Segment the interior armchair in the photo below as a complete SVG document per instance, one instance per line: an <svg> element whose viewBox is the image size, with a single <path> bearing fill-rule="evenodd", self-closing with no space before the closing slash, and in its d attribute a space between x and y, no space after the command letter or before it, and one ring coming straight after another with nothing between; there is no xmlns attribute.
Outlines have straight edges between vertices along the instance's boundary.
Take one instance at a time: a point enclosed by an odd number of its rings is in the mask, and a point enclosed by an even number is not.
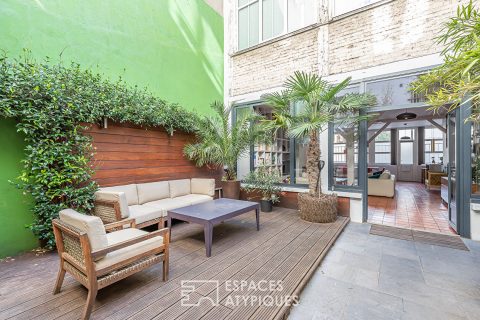
<svg viewBox="0 0 480 320"><path fill-rule="evenodd" d="M131 219L104 225L99 217L81 214L71 209L66 209L59 212L59 219L53 219L53 226L60 262L59 272L53 294L59 294L66 271L88 289L87 301L82 314L82 319L89 319L98 290L154 265L163 262L163 280L166 281L168 277L169 253L169 233L167 227L150 233L135 228L135 221Z"/></svg>
<svg viewBox="0 0 480 320"><path fill-rule="evenodd" d="M447 176L447 174L446 173L442 171L442 165L438 164L429 164L428 167L426 174L425 185L426 189L430 190L433 189L440 189L441 183L441 179L443 176Z"/></svg>

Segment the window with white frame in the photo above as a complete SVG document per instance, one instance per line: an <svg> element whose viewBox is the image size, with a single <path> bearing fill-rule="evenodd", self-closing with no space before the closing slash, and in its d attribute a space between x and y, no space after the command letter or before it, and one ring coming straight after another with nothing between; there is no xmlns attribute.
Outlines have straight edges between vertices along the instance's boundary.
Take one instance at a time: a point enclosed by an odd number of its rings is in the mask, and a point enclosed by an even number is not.
<svg viewBox="0 0 480 320"><path fill-rule="evenodd" d="M377 2L384 1L382 0L331 0L331 3L333 16L338 16L346 13L369 5Z"/></svg>
<svg viewBox="0 0 480 320"><path fill-rule="evenodd" d="M346 163L346 155L345 151L346 143L345 138L343 137L339 134L335 134L334 137L334 143L333 147L334 153L334 162L337 163Z"/></svg>
<svg viewBox="0 0 480 320"><path fill-rule="evenodd" d="M391 130L387 130L382 132L375 138L374 147L375 150L374 161L377 164L391 164Z"/></svg>
<svg viewBox="0 0 480 320"><path fill-rule="evenodd" d="M444 143L444 135L442 131L437 128L425 128L425 163L441 163L443 159Z"/></svg>
<svg viewBox="0 0 480 320"><path fill-rule="evenodd" d="M242 50L281 35L307 26L316 22L316 0L238 0L238 49Z"/></svg>

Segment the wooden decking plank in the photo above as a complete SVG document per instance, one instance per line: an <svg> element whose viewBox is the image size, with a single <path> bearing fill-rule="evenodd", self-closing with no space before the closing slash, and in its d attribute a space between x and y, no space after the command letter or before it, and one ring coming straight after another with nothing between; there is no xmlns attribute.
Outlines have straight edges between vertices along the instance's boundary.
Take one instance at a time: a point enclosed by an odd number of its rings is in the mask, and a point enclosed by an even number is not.
<svg viewBox="0 0 480 320"><path fill-rule="evenodd" d="M232 219L215 228L213 254L211 258L206 258L203 240L203 230L196 225L184 224L175 225L171 247L170 280L166 282L161 281L161 265L155 266L99 291L91 319L175 319L212 319L257 317L262 319L278 316L281 308L264 308L256 306L249 308L239 308L221 304L214 307L203 301L199 307L186 307L181 304L181 280L196 279L218 279L221 284L219 294L223 303L231 293L224 289L225 282L229 280L254 280L267 279L282 280L285 288L283 293L298 290L299 285L329 247L329 240L340 228L302 221L294 210L276 208L271 214L261 213L261 230L257 232L255 226L255 218L253 213ZM58 259L54 253L46 257L29 257L17 263L13 261L8 263L8 276L1 275L9 285L27 283L27 285L19 285L14 295L7 295L8 291L0 280L0 320L9 318L74 319L79 317L85 303L86 290L67 276L62 292L56 296L51 294L58 267ZM202 285L196 290L192 298L215 294L215 286ZM13 278L17 266L27 267L20 271L18 280ZM42 263L33 268L34 263ZM6 264L0 263L0 268ZM252 292L246 294L257 294Z"/></svg>
<svg viewBox="0 0 480 320"><path fill-rule="evenodd" d="M308 236L299 246L293 248L289 247L292 253L286 251L287 255L282 260L282 262L270 269L270 264L261 269L267 272L263 272L260 270L256 272L248 279L257 282L264 279L274 280L275 281L280 280L284 278L277 275L283 275L288 267L288 263L295 264L295 261L305 254L315 242L315 239L321 238L324 233L314 233ZM246 306L241 306L234 309L228 318L231 319L242 319L242 317L248 317L255 312L255 310L260 306L251 305ZM268 293L260 293L253 291L245 293L247 296L253 292L256 296L263 297ZM325 228L329 229L331 226L326 227L326 225L316 224L317 228ZM222 304L226 304L228 297L222 300Z"/></svg>
<svg viewBox="0 0 480 320"><path fill-rule="evenodd" d="M217 320L224 319L230 314L232 310L224 306L220 305L211 310L213 311L206 314L201 318L199 319L204 320Z"/></svg>
<svg viewBox="0 0 480 320"><path fill-rule="evenodd" d="M78 294L83 295L82 287L79 283L75 283L71 281L70 285L62 290L58 295L53 295L53 286L51 283L48 291L41 290L31 299L29 298L23 299L19 296L16 301L11 302L2 307L0 311L0 319L4 320L24 312L38 307L43 305L47 306L50 305L58 300L62 301L66 299L70 299Z"/></svg>
<svg viewBox="0 0 480 320"><path fill-rule="evenodd" d="M268 261L269 254L273 254L274 252L278 252L283 249L279 245L275 238L270 238L265 244L257 248L261 248L264 250L257 253L249 252L245 259L238 260L235 264L233 264L226 269L225 272L218 274L214 279L220 281L219 294L220 300L230 293L224 290L226 280L244 280L250 278L252 270L247 271L246 267L250 268L255 265L257 270L258 269L265 265L265 261ZM208 294L213 297L215 287L208 285L204 285L199 288L197 292L207 295ZM278 250L272 250L272 246L276 246L280 247ZM298 228L289 228L289 230L295 230ZM261 257L260 263L257 262L259 257ZM285 237L285 233L279 236L281 237ZM299 230L303 232L303 228Z"/></svg>
<svg viewBox="0 0 480 320"><path fill-rule="evenodd" d="M246 231L238 236L244 239L238 243L235 243L235 238L230 239L225 246L225 251L231 251L225 256L220 255L209 258L205 257L204 252L200 258L201 262L193 268L189 270L187 269L192 267L186 264L184 267L188 270L180 275L186 279L190 279L205 271L233 255L235 255L235 250L242 250L242 242L247 246L252 240L247 237L250 233L254 234L258 231L249 229L249 232ZM121 317L130 314L125 309L127 308L133 310L133 314L140 309L144 309L156 300L160 298L165 293L177 288L181 285L172 281L174 280L171 276L171 280L166 284L142 296L142 301L138 301L141 297L137 297L133 302L127 304L127 307L121 308L116 313ZM280 232L285 228L287 228L290 223L285 217L279 217L279 219L274 221L270 228L270 232ZM137 303L143 306L143 308L134 308ZM179 266L175 266L178 268L171 268L171 270L178 269L183 269ZM279 230L274 228L278 221ZM154 283L153 285L158 287L158 284ZM267 227L268 223L264 225Z"/></svg>
<svg viewBox="0 0 480 320"><path fill-rule="evenodd" d="M306 277L311 269L316 269L323 258L324 255L337 238L340 232L346 224L346 221L337 220L334 226L325 232L325 233L305 255L296 263L294 267L285 274L282 280L282 291L273 291L272 298L281 298L287 295L292 296L296 294L296 290L302 282L302 279ZM250 319L270 319L280 312L281 308L272 308L264 306L260 306Z"/></svg>
<svg viewBox="0 0 480 320"><path fill-rule="evenodd" d="M216 264L193 277L193 279L208 280L215 276L215 280L218 279L218 273L229 265ZM143 318L148 318L151 314L151 312L158 312L158 308L155 301L138 313ZM235 256L236 262L245 255L251 254L251 249L247 246L242 246L239 250ZM281 233L275 233L274 235L281 238ZM235 261L235 260L229 260L229 264ZM243 259L243 261L247 261L247 259ZM268 234L269 233L265 233L264 236ZM290 222L288 225L291 226Z"/></svg>

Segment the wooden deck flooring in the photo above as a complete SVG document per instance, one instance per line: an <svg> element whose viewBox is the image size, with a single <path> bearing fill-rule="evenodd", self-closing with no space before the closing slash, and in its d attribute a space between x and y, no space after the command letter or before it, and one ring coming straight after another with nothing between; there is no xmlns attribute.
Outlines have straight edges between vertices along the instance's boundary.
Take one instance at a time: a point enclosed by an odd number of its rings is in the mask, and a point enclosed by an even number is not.
<svg viewBox="0 0 480 320"><path fill-rule="evenodd" d="M202 227L192 224L173 225L170 258L170 279L166 282L161 281L162 265L155 266L99 291L91 319L282 319L288 312L289 308L276 303L286 296L299 295L301 290L328 250L348 222L347 218L341 217L333 224L313 224L300 220L296 210L277 208L271 213L261 213L261 229L257 232L255 226L255 216L253 212L227 221L214 229L212 257L205 256ZM0 262L0 319L78 319L86 299L86 290L67 274L61 293L54 296L52 292L58 266L58 258L54 252L38 256L29 253L13 260ZM218 291L216 283L196 283L196 288L189 301L195 302L200 301L199 306L193 307L182 306L181 285L183 280L214 280L219 282ZM251 286L239 291L227 291L226 283L233 284L232 280L244 281ZM271 291L261 291L259 280L271 280L280 284ZM216 300L218 294L220 303L214 306L210 301L200 298L209 297ZM237 304L237 296L246 299ZM273 301L273 306L267 306Z"/></svg>

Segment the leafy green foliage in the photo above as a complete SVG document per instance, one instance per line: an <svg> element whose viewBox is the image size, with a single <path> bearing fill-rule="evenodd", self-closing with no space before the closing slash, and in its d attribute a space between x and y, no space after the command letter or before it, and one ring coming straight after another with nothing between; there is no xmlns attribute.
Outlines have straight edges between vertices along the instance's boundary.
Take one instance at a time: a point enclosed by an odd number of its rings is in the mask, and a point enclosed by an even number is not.
<svg viewBox="0 0 480 320"><path fill-rule="evenodd" d="M94 169L90 162L94 153L90 137L82 133L85 128L83 123L99 123L105 117L118 122L130 122L144 126L163 126L171 135L176 130L192 133L198 122L198 117L175 104L170 104L152 95L145 90L129 86L121 79L114 81L107 80L102 75L86 70L82 70L78 64L67 66L60 64L39 63L28 58L13 60L3 56L0 60L0 117L15 117L18 121L17 130L25 135L27 145L23 162L23 169L17 185L32 196L35 204L33 211L35 220L31 227L32 231L50 247L54 247L54 238L51 226L52 219L58 216L58 212L65 208L74 208L83 212L88 212L92 209L93 195L98 186L91 179Z"/></svg>
<svg viewBox="0 0 480 320"><path fill-rule="evenodd" d="M417 81L413 83L411 87L414 91L424 94L433 111L447 107L451 110L461 106L467 102L471 102L474 110L479 110L480 104L480 13L472 1L467 5L462 5L458 7L456 17L451 18L445 25L441 35L437 38L437 42L445 47L442 53L445 63L428 73L419 77ZM473 112L472 119L476 121L480 121L480 113Z"/></svg>
<svg viewBox="0 0 480 320"><path fill-rule="evenodd" d="M266 126L272 130L280 128L286 129L289 136L295 138L309 138L309 144L307 156L307 171L309 182L309 187L311 195L318 195L321 186L318 165L320 158L319 134L327 128L328 124L332 122L339 123L346 127L354 127L362 120L369 118L361 115L361 111L376 104L376 98L370 94L358 94L350 93L343 95L339 94L350 84L350 77L335 85L322 79L316 74L297 71L285 81L284 85L286 89L280 92L269 94L264 97L265 102L273 108L274 115L273 120L266 121ZM296 106L296 111L292 110L292 106Z"/></svg>
<svg viewBox="0 0 480 320"><path fill-rule="evenodd" d="M263 127L257 124L253 125L254 122L260 120L259 116L253 112L247 112L239 116L234 123L230 124L230 118L232 107L226 108L221 102L215 102L210 106L214 111L212 115L204 116L201 120L196 130L197 142L185 146L184 153L190 160L196 161L197 166L212 165L225 169L224 180L236 180L236 161L247 152L252 144L259 141L264 141L266 135Z"/></svg>
<svg viewBox="0 0 480 320"><path fill-rule="evenodd" d="M252 171L247 175L243 181L245 185L241 187L248 192L259 192L262 196L262 200L269 200L273 203L279 202L279 194L281 190L279 183L281 183L281 177L278 170L273 169L265 166L261 166Z"/></svg>
<svg viewBox="0 0 480 320"><path fill-rule="evenodd" d="M326 129L329 122L357 123L364 118L359 116L359 112L367 107L375 105L376 101L374 96L370 94L361 94L349 93L338 97L339 93L348 86L350 82L350 77L338 84L334 85L322 79L317 74L301 72L297 71L285 81L285 86L287 89L280 92L269 94L264 97L267 104L273 107L275 116L274 120L270 125L274 127L287 129L290 137L297 138L304 138L309 136L313 132L318 133ZM295 103L300 106L295 113L292 112L291 107Z"/></svg>

